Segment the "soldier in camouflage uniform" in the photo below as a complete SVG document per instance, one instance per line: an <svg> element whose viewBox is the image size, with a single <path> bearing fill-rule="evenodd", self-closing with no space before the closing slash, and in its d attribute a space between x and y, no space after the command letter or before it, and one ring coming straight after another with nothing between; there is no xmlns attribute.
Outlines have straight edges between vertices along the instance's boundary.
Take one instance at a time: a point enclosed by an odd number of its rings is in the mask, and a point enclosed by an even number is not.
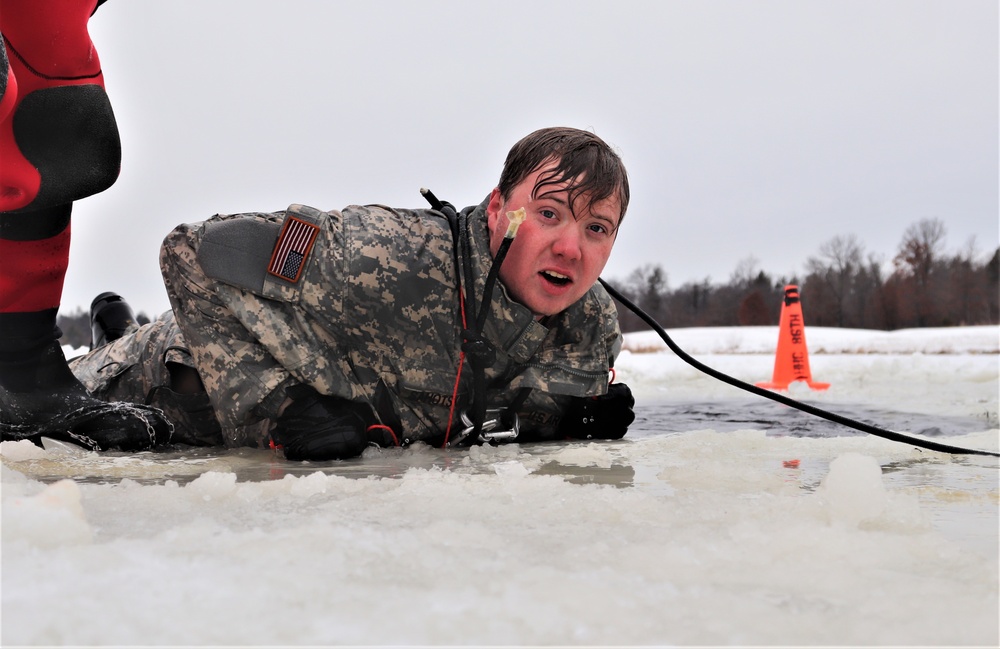
<svg viewBox="0 0 1000 649"><path fill-rule="evenodd" d="M627 177L618 157L595 135L573 129L542 129L519 142L510 153L499 187L483 203L446 218L445 209L400 210L371 204L327 212L296 204L282 212L218 215L205 222L178 226L164 241L160 261L173 312L73 362L73 370L89 390L102 397L159 405L175 422L174 442L258 446L276 442L290 459L324 459L356 456L370 441L384 445L422 441L441 446L486 429L461 418L475 399L473 386L480 385L479 404L493 414L499 429L519 421L519 441L577 437L621 437L633 419L631 394L623 384L608 385L608 375L622 344L616 310L608 294L595 282L606 261L628 202ZM483 301L489 274L508 227L506 212L525 207L527 220L499 269L499 283L491 284L491 300ZM487 352L474 358L467 344L472 338L484 344ZM468 315L485 303L481 329Z"/></svg>

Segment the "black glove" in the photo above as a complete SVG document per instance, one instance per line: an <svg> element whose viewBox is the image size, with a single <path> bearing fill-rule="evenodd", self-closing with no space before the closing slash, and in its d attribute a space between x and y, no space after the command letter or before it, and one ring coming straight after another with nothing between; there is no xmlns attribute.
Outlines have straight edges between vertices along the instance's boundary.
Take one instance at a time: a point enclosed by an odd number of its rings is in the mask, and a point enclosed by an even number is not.
<svg viewBox="0 0 1000 649"><path fill-rule="evenodd" d="M287 389L286 395L293 400L278 417L275 429L271 433L274 443L282 447L287 460L325 460L350 458L360 455L368 443L366 432L369 425L376 422L370 406L339 397L322 395L308 385L296 385Z"/></svg>
<svg viewBox="0 0 1000 649"><path fill-rule="evenodd" d="M581 439L619 439L625 435L629 425L636 419L632 408L635 402L631 392L627 385L619 383L609 385L607 394L595 397L572 398L570 403L556 431L560 436Z"/></svg>

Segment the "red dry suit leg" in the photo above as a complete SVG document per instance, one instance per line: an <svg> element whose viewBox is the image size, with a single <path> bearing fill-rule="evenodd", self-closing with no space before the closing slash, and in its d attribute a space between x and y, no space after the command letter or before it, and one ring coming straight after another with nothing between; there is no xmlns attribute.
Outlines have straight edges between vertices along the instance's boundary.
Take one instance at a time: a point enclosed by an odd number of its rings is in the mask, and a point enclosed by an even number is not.
<svg viewBox="0 0 1000 649"><path fill-rule="evenodd" d="M71 202L110 188L118 176L121 150L117 126L104 85L100 63L86 27L100 0L0 0L0 197L0 424L6 424L5 433L46 422L60 415L98 407L69 370L57 338L61 335L55 323L69 257ZM119 439L136 426L120 415L90 418L90 429L110 426L119 429L112 445L121 448L138 446Z"/></svg>

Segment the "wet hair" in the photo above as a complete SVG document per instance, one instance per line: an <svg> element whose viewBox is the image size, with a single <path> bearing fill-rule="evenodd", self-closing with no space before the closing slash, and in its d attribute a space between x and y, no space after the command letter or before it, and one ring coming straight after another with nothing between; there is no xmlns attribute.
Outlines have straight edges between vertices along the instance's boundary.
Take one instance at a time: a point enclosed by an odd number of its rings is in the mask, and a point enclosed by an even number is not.
<svg viewBox="0 0 1000 649"><path fill-rule="evenodd" d="M588 196L588 208L601 201L615 197L620 201L619 225L624 218L629 200L629 188L627 175L623 162L610 146L593 133L569 127L551 127L538 130L518 141L509 152L502 171L498 187L504 199L508 199L513 189L533 172L551 162L556 164L545 173L540 175L532 191L532 197L544 195L546 186L569 182L567 189L571 209L579 195Z"/></svg>

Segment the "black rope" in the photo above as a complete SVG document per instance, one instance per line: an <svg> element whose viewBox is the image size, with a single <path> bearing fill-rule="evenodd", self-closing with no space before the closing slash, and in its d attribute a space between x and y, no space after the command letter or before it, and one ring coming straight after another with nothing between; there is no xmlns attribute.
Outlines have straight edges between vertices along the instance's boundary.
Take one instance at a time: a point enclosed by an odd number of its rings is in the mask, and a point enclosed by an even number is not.
<svg viewBox="0 0 1000 649"><path fill-rule="evenodd" d="M482 332L491 307L493 291L499 269L512 240L505 238L486 278L486 284L480 307L476 310L474 277L471 258L471 243L468 233L468 222L469 210L456 211L450 203L439 200L429 189L421 189L421 193L434 209L445 215L451 225L454 241L457 286L460 300L464 300L467 327L462 330L462 349L467 355L472 373L472 402L469 409L474 428L471 434L465 438L469 441L479 440L487 410L485 370L495 363L495 348L483 337Z"/></svg>
<svg viewBox="0 0 1000 649"><path fill-rule="evenodd" d="M495 284L497 280L500 267L513 241L513 238L504 237L492 263L485 282L484 292L478 318L476 321L476 331L481 333L485 325L488 314L490 312Z"/></svg>
<svg viewBox="0 0 1000 649"><path fill-rule="evenodd" d="M686 353L673 341L662 327L650 316L602 279L598 279L610 295L632 311L655 331L676 355L693 367L725 383L813 415L856 430L897 442L908 443L921 448L947 453L1000 457L1000 453L974 449L969 449L918 438L865 423L803 403L775 392L744 382L704 365Z"/></svg>

